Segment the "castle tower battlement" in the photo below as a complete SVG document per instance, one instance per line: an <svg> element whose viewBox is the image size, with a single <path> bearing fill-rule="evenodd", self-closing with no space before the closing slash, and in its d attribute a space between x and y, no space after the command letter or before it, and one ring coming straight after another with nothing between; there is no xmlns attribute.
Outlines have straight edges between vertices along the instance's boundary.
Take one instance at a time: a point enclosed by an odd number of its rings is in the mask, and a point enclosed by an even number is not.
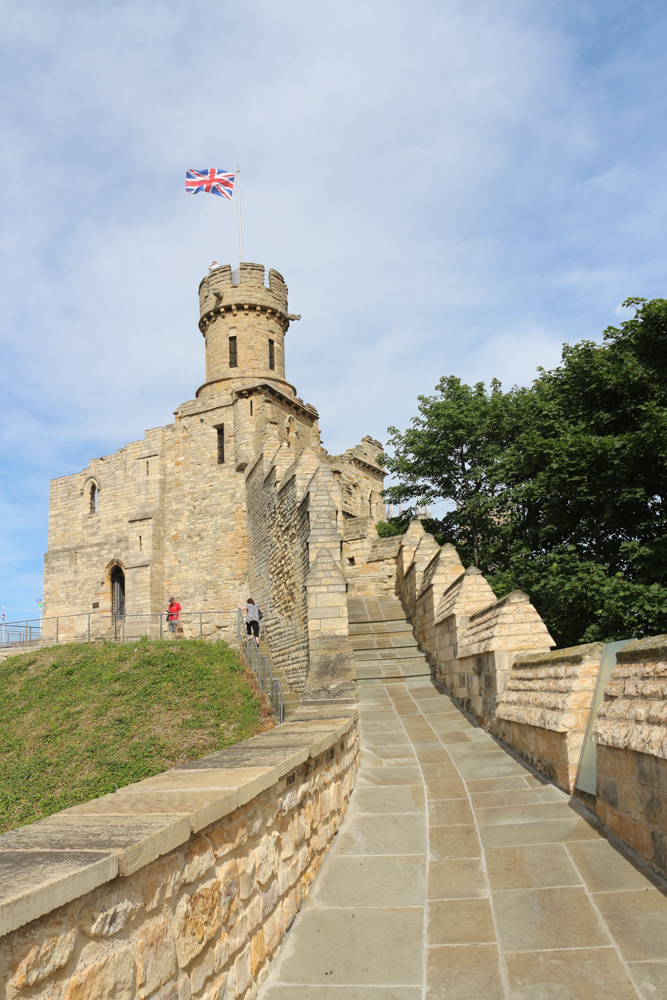
<svg viewBox="0 0 667 1000"><path fill-rule="evenodd" d="M287 287L282 276L272 268L268 274L268 287L265 283L265 267L260 264L242 262L237 272L227 265L216 268L202 281L199 288L200 314L199 327L205 339L206 349L206 382L197 390L197 397L221 390L238 389L258 380L269 381L288 394L296 397L296 389L285 380L284 338L291 320L300 318L287 313Z"/></svg>

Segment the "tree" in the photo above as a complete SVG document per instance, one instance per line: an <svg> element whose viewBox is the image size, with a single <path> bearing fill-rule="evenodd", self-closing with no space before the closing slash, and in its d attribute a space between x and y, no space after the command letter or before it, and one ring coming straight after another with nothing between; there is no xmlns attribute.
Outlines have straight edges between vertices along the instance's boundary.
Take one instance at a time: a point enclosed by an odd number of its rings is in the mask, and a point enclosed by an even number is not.
<svg viewBox="0 0 667 1000"><path fill-rule="evenodd" d="M553 371L542 370L530 389L503 391L496 381L488 394L482 384L471 388L452 378L441 379L434 397L420 397L419 415L404 434L390 427L392 454L385 461L400 483L386 491L391 500L451 498L456 509L432 524L438 538L455 542L464 561L479 564L499 596L515 588L527 590L560 646L595 639L610 640L667 631L667 541L665 500L667 496L667 300L630 300L624 305L636 307L635 317L605 331L602 345L589 341L563 348L562 365Z"/></svg>
<svg viewBox="0 0 667 1000"><path fill-rule="evenodd" d="M489 393L482 382L470 388L454 376L440 378L434 397L419 396L419 416L414 418L411 427L402 434L394 426L387 429L393 454L384 456L386 467L398 477L400 483L384 491L392 504L415 500L422 506L442 498L451 501L454 509L437 521L436 530L455 540L465 561L478 566L488 564L490 554L502 533L502 507L505 493L491 471L499 464L503 450L509 446L523 394L520 389L504 394L499 381L493 380Z"/></svg>

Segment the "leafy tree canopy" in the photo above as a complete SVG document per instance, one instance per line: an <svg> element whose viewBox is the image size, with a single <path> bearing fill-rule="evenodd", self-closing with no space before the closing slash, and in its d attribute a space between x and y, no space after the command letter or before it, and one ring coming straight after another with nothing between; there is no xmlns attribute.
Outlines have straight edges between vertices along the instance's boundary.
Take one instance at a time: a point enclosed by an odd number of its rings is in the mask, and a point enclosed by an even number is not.
<svg viewBox="0 0 667 1000"><path fill-rule="evenodd" d="M667 497L667 300L630 299L624 304L635 308L635 317L605 331L602 345L589 341L563 347L562 364L552 372L542 369L531 387L503 391L499 381L469 387L453 376L442 377L433 396L419 396L419 413L405 433L389 428L391 453L384 458L398 483L385 491L389 502L410 505L449 499L451 510L426 525L441 540L455 543L465 564L479 565L499 596L518 588L528 592L559 646L667 632L667 538L665 508Z"/></svg>

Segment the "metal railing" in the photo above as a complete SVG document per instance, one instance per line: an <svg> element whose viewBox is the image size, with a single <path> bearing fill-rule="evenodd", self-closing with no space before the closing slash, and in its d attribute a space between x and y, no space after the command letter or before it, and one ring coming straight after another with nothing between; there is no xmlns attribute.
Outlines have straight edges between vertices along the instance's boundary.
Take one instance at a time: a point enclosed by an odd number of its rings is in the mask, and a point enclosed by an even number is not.
<svg viewBox="0 0 667 1000"><path fill-rule="evenodd" d="M79 614L55 616L36 619L0 623L0 651L18 651L28 648L72 642L94 642L101 641L124 642L135 641L145 635L153 639L161 639L171 636L212 640L223 638L228 639L233 636L235 611L208 611L180 612L176 630L169 629L168 612L119 615L95 611Z"/></svg>
<svg viewBox="0 0 667 1000"><path fill-rule="evenodd" d="M285 702L280 679L273 676L268 657L260 654L258 642L253 637L246 634L242 614L240 610L237 614L237 637L243 651L247 666L256 675L258 690L267 696L271 704L274 714L280 723L284 723L285 709Z"/></svg>

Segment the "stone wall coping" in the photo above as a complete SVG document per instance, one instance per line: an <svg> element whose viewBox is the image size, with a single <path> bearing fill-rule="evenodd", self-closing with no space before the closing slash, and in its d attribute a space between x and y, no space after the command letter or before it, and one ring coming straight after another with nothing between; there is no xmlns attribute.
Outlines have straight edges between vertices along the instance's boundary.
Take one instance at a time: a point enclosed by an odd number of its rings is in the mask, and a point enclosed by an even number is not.
<svg viewBox="0 0 667 1000"><path fill-rule="evenodd" d="M371 548L367 558L367 563L380 561L397 557L401 541L401 536L389 536L391 537L374 539L371 545Z"/></svg>
<svg viewBox="0 0 667 1000"><path fill-rule="evenodd" d="M349 730L358 717L357 709L344 707L345 716L288 722L239 744L189 762L86 803L80 804L0 836L0 937L65 904L120 875L128 875L188 841L191 835L217 822L291 774L297 767L324 754Z"/></svg>
<svg viewBox="0 0 667 1000"><path fill-rule="evenodd" d="M518 653L513 660L515 668L533 667L538 668L542 666L554 665L556 663L581 663L585 660L590 659L599 661L602 655L604 643L594 642L550 651Z"/></svg>
<svg viewBox="0 0 667 1000"><path fill-rule="evenodd" d="M487 614L493 610L498 610L510 604L531 603L528 595L521 591L515 590L503 597L492 602L488 605L474 612L470 617L471 622Z"/></svg>
<svg viewBox="0 0 667 1000"><path fill-rule="evenodd" d="M315 407L311 404L304 403L300 397L290 395L279 388L270 382L264 380L232 390L232 395L240 398L244 398L259 390L267 392L275 396L290 407L312 418L317 419L319 415ZM289 385L285 380L284 384Z"/></svg>
<svg viewBox="0 0 667 1000"><path fill-rule="evenodd" d="M667 635L659 635L633 640L616 652L616 663L625 663L660 660L667 659Z"/></svg>

